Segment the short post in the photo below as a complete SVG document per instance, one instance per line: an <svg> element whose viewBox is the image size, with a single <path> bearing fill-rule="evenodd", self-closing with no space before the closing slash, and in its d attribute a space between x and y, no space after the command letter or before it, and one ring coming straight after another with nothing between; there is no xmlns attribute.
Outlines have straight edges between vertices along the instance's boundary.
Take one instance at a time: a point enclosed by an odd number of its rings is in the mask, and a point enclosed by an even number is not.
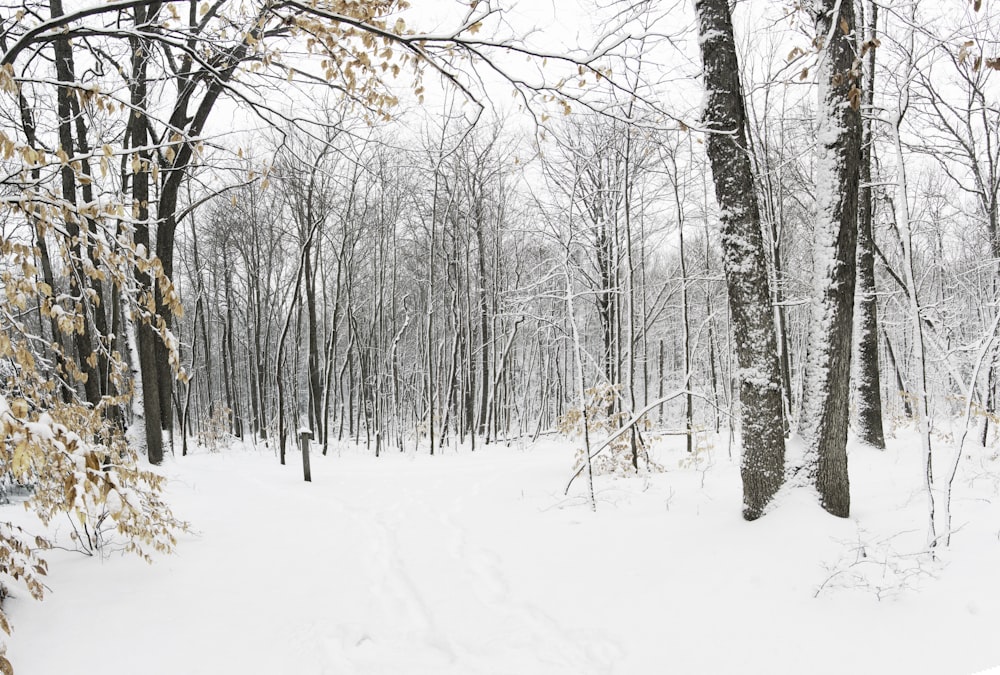
<svg viewBox="0 0 1000 675"><path fill-rule="evenodd" d="M307 428L303 428L299 430L299 440L302 456L304 479L307 482L311 482L311 475L309 453L310 440L313 433Z"/></svg>

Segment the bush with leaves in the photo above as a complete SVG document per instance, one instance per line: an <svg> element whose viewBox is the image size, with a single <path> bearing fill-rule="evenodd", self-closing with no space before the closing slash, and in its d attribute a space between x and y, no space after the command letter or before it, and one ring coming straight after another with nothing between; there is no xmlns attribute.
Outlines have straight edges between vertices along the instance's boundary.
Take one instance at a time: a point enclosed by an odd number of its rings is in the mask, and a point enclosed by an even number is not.
<svg viewBox="0 0 1000 675"><path fill-rule="evenodd" d="M211 415L199 432L199 443L214 454L222 450L232 439L230 428L232 413L231 408L215 401L211 407Z"/></svg>
<svg viewBox="0 0 1000 675"><path fill-rule="evenodd" d="M31 497L23 503L45 526L61 515L68 515L73 526L72 540L75 548L90 555L110 547L136 554L150 562L153 552L169 552L176 545L175 533L186 526L176 519L159 495L165 482L162 475L140 467L135 450L128 445L120 428L102 415L102 411L89 409L80 403L47 401L50 405L45 410L29 403L30 397L19 397L10 401L0 393L0 463L17 482L32 485ZM34 598L41 599L44 588L40 579L48 567L41 553L51 545L42 536L31 536L7 523L0 523L0 587L16 584L23 585ZM9 633L9 623L0 608L0 628Z"/></svg>
<svg viewBox="0 0 1000 675"><path fill-rule="evenodd" d="M629 413L620 409L621 385L600 384L586 390L586 419L592 447L592 470L595 475L625 475L643 468L652 471L661 471L662 467L650 459L648 452L648 438L642 433L651 429L651 423L647 416L640 418L633 426L633 430L622 432L615 436L629 420ZM578 439L583 433L583 414L579 408L572 408L558 420L558 431L567 436ZM576 453L574 471L581 469L585 461L585 449L581 448ZM598 445L613 436L604 446ZM600 447L604 448L598 452L593 452Z"/></svg>
<svg viewBox="0 0 1000 675"><path fill-rule="evenodd" d="M115 346L122 341L100 326L110 312L123 332L143 321L163 340L176 371L179 367L175 341L155 311L152 288L137 283L138 272L149 275L167 303L180 312L179 299L159 260L135 245L124 205L104 196L78 206L35 184L34 178L68 165L81 181L87 177L79 165L0 133L0 171L25 183L14 190L0 181L0 473L9 484L31 486L24 504L45 527L58 517L69 517L73 527L71 547L91 555L113 549L133 553L149 561L153 552L168 552L175 544L175 534L184 528L161 498L164 476L141 466L136 451L126 441L123 416L132 394L132 371ZM41 580L47 569L43 554L50 545L44 532L30 534L8 523L0 523L0 596L18 586L40 599L45 588ZM7 72L0 69L0 91L17 94ZM6 646L0 639L0 674L13 671L3 654ZM9 633L9 622L0 607L0 629Z"/></svg>

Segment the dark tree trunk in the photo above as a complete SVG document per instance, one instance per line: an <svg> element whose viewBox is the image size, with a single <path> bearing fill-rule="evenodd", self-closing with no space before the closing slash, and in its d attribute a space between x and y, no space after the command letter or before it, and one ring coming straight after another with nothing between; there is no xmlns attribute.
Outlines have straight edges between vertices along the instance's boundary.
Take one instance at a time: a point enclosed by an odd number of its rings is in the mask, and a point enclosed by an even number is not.
<svg viewBox="0 0 1000 675"><path fill-rule="evenodd" d="M254 303L254 326L253 333L254 345L253 366L251 370L252 380L253 415L254 415L253 429L261 439L267 439L268 435L267 396L267 365L265 360L264 347L267 341L267 337L262 327L264 320L264 305L260 289L260 281L259 276L255 276L251 286ZM255 240L255 247L259 250L259 243Z"/></svg>
<svg viewBox="0 0 1000 675"><path fill-rule="evenodd" d="M91 285L82 269L84 253L80 235L80 218L75 209L77 202L77 181L72 163L66 160L60 170L62 197L68 206L66 210L66 229L69 236L74 262L69 271L71 287L75 287L74 293L87 297L82 291ZM92 328L85 311L82 331L74 331L74 342L81 371L84 375L84 389L87 401L95 408L101 401L100 375L97 366L97 356L94 350ZM73 109L72 100L77 94L67 86L59 86L57 92L58 134L60 147L69 159L74 155L73 120ZM59 38L53 44L57 79L62 83L73 83L75 78L72 46L68 38ZM51 0L50 7L52 18L63 16L62 0Z"/></svg>
<svg viewBox="0 0 1000 675"><path fill-rule="evenodd" d="M313 269L311 252L307 248L306 255L305 284L308 339L308 371L310 414L313 426L313 438L321 439L323 424L323 405L319 351L319 342L315 290L315 281L316 277Z"/></svg>
<svg viewBox="0 0 1000 675"><path fill-rule="evenodd" d="M202 278L197 236L197 228L192 222L192 243L194 267L197 277L196 287L197 299L195 310L195 332L200 330L204 363L208 411L209 417L213 413L214 399L212 351L209 331L207 325L204 297L205 290Z"/></svg>
<svg viewBox="0 0 1000 675"><path fill-rule="evenodd" d="M235 389L233 385L235 366L232 352L227 348L230 342L229 335L231 324L231 299L229 273L227 269L225 282L227 307L223 325L222 343L223 347L222 360L223 378L225 402L230 431L235 432L233 413Z"/></svg>
<svg viewBox="0 0 1000 675"><path fill-rule="evenodd" d="M785 417L785 436L790 434L789 424L792 408L791 365L790 361L788 332L786 316L785 299L781 284L784 268L780 233L784 228L779 228L774 218L770 218L770 224L771 244L775 286L773 290L775 304L775 317L777 333L777 343L779 351L779 364L781 375ZM778 217L782 217L779 210Z"/></svg>
<svg viewBox="0 0 1000 675"><path fill-rule="evenodd" d="M986 383L985 413L980 431L980 445L986 448L989 438L989 428L990 420L995 417L996 410L995 393L996 372L995 367L990 367L988 371Z"/></svg>
<svg viewBox="0 0 1000 675"><path fill-rule="evenodd" d="M155 344L156 352L157 378L159 391L158 396L160 403L160 421L161 429L171 434L170 439L172 448L173 409L172 396L175 376L169 358L169 351L163 340L157 340ZM170 280L173 276L173 239L176 226L173 222L173 214L171 214L169 224L162 220L158 224L156 239L157 256L163 265L163 274ZM165 328L169 331L173 329L173 310L165 303L161 293L159 284L156 284L157 310ZM162 193L160 214L162 214Z"/></svg>
<svg viewBox="0 0 1000 675"><path fill-rule="evenodd" d="M858 309L857 326L856 402L858 435L861 441L879 449L885 448L882 412L881 385L878 356L879 339L874 264L874 243L872 227L873 213L873 191L871 186L872 140L871 119L874 94L875 48L873 43L877 18L877 5L871 1L870 6L867 61L867 79L865 83L863 108L867 115L863 122L863 136L859 174L859 196L857 258Z"/></svg>
<svg viewBox="0 0 1000 675"><path fill-rule="evenodd" d="M196 138L201 134L218 99L247 53L249 42L260 39L261 23L253 30L249 31L240 44L228 53L226 58L213 73L212 79L203 84L204 94L193 114L189 113L189 106L199 84L192 80L180 79L177 99L173 106L169 123L173 129L186 129L187 139L181 139L170 146L173 157L162 177L157 216L156 254L162 264L164 275L170 280L173 276L173 267L179 191L194 156L197 143L188 139ZM160 341L154 346L159 389L160 425L165 431L172 427L172 409L171 398L174 376L168 357L167 347ZM155 291L156 307L167 330L172 326L173 311L157 284ZM158 12L161 3L153 5Z"/></svg>
<svg viewBox="0 0 1000 675"><path fill-rule="evenodd" d="M232 400L230 407L230 419L232 432L236 438L243 438L243 426L239 411L240 405L238 386L238 379L236 375L236 353L234 347L234 318L232 290L230 277L230 273L227 269L226 276L226 284L227 304L224 348L228 355L231 375L229 379L231 384Z"/></svg>
<svg viewBox="0 0 1000 675"><path fill-rule="evenodd" d="M133 215L136 220L134 239L136 244L144 248L147 256L151 254L149 222L150 179L151 155L149 151L141 149L148 146L147 121L139 111L147 109L147 83L148 45L138 38L130 38L132 72L130 85L132 109L136 112L130 117L128 136L133 148L141 148L136 152L138 168L131 173L133 205ZM143 398L143 411L148 460L154 465L162 463L163 455L161 423L161 404L159 395L156 346L158 338L148 320L137 317L137 337ZM141 296L154 293L152 279L148 273L137 270L136 275L139 287L140 304L144 304ZM144 7L135 7L135 24L143 24L151 18Z"/></svg>
<svg viewBox="0 0 1000 675"><path fill-rule="evenodd" d="M82 181L81 190L84 202L88 204L93 203L94 199L91 164L89 158L91 151L87 139L86 120L82 114L78 97L74 95L69 100L76 127L76 145L81 157L80 161L82 174L86 179ZM101 280L89 278L85 273L80 280L90 288L94 295L94 301L89 305L94 324L93 339L100 347L109 334L107 321L104 289ZM111 386L108 354L111 348L109 343L105 349L97 349L96 354L96 368L98 375L98 386L101 394L108 394ZM94 254L96 244L92 238L96 235L97 228L92 218L83 219L87 234L86 254L93 269L99 269L99 262ZM73 74L75 70L70 61L69 73Z"/></svg>
<svg viewBox="0 0 1000 675"><path fill-rule="evenodd" d="M746 152L745 113L731 17L727 0L696 0L707 99L703 121L709 130L707 149L712 168L717 200L721 208L724 267L728 286L732 328L741 375L740 380L743 455L741 469L744 491L744 519L758 519L784 480L784 445L781 383L763 237L761 232L759 210L750 161Z"/></svg>
<svg viewBox="0 0 1000 675"><path fill-rule="evenodd" d="M608 384L617 384L614 369L614 304L615 300L614 287L614 255L612 241L607 229L607 223L602 219L599 223L596 230L596 255L600 287L595 297L601 326L603 353L603 365L604 375ZM609 405L608 414L614 414L614 402Z"/></svg>

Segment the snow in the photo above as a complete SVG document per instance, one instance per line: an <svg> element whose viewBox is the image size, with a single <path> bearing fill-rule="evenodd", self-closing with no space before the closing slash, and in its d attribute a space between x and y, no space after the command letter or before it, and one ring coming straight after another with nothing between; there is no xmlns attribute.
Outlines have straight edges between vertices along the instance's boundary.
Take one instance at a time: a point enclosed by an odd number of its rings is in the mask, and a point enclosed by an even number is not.
<svg viewBox="0 0 1000 675"><path fill-rule="evenodd" d="M304 483L295 465L281 467L270 450L236 447L222 453L201 452L167 461L169 502L196 531L180 538L178 551L151 564L114 554L101 561L58 550L50 553L49 595L39 604L21 593L5 602L15 629L7 652L19 675L78 672L110 674L255 674L436 675L733 673L972 673L1000 664L1000 540L1000 460L979 448L963 464L954 514L961 529L937 562L916 554L924 544L925 514L919 439L913 433L892 441L887 452L851 446L853 518L840 520L823 513L809 488L786 488L769 514L752 524L742 521L738 458L727 457L723 438L692 462L676 438L653 449L665 473L626 478L598 477L596 514L580 494L561 495L572 464L573 446L557 442L420 456L389 453L377 459L347 446L312 458L313 483ZM28 522L22 508L3 507L0 519Z"/></svg>
<svg viewBox="0 0 1000 675"><path fill-rule="evenodd" d="M702 31L698 36L698 44L701 45L706 44L714 40L727 37L724 32L712 29Z"/></svg>

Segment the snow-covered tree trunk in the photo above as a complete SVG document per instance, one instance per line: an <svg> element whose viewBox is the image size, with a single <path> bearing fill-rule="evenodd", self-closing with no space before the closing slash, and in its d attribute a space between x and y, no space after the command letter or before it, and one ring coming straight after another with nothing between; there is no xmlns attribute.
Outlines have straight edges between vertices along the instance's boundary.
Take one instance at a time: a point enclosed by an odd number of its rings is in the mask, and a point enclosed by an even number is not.
<svg viewBox="0 0 1000 675"><path fill-rule="evenodd" d="M721 209L723 258L728 290L732 330L739 368L743 452L741 466L744 495L744 517L749 520L757 519L782 484L784 472L784 442L781 385L776 338L758 204L745 134L745 113L731 17L727 0L699 0L696 4L707 96L703 123L712 133L708 134L707 151L711 164L717 200Z"/></svg>
<svg viewBox="0 0 1000 675"><path fill-rule="evenodd" d="M850 364L852 347L860 144L861 135L859 75L856 62L854 6L852 0L821 0L816 7L817 39L821 45L818 84L816 183L816 217L813 240L813 272L814 284L801 417L798 430L806 442L807 460L824 509L837 517L848 517L850 509L850 499L846 447L849 420Z"/></svg>
<svg viewBox="0 0 1000 675"><path fill-rule="evenodd" d="M130 118L125 132L133 147L141 149L137 152L138 161L131 177L132 204L137 225L133 236L138 251L141 246L143 256L151 256L151 240L149 228L150 174L145 167L151 166L151 152L146 148L148 141L148 130L145 116L138 111L145 109L148 103L147 69L149 64L148 47L137 37L130 40L131 58L130 102L136 112ZM163 460L163 436L160 422L162 413L157 376L157 367L155 342L157 338L151 324L136 315L143 411L145 428L147 456L151 464L160 464ZM136 269L136 280L140 289L149 289L153 287L153 280L149 273ZM151 18L146 12L146 8L136 7L134 11L136 23L142 23Z"/></svg>

